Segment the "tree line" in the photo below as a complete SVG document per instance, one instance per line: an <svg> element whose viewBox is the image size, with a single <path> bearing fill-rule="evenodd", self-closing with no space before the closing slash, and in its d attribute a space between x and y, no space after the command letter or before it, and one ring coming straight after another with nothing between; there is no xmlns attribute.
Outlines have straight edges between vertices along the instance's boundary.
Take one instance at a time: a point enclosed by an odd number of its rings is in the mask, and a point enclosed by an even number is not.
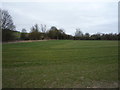
<svg viewBox="0 0 120 90"><path fill-rule="evenodd" d="M21 32L17 31L14 24L11 16L8 12L8 11L0 9L0 13L2 16L0 19L1 22L0 27L2 31L2 40L3 42L17 40L40 40L49 39L64 40L120 40L119 35L120 37L120 33L118 34L111 34L113 33L107 34L103 34L99 33L91 35L88 33L83 34L83 32L79 29L81 28L77 28L75 32L75 35L74 36L66 34L64 30L62 29L58 29L57 27L53 26L49 29L47 31L47 26L43 24L40 25L40 26L37 24L36 24L30 28L30 32L27 32L27 31L24 27Z"/></svg>

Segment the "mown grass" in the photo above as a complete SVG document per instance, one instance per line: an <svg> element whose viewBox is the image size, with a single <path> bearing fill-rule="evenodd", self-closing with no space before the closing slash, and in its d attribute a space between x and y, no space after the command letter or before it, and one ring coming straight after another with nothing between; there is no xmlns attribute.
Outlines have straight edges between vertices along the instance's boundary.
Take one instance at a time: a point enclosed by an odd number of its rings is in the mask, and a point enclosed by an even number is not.
<svg viewBox="0 0 120 90"><path fill-rule="evenodd" d="M117 87L118 75L118 42L116 41L89 41L59 40L49 40L51 41L37 42L20 43L8 44L3 44L3 54L2 52L3 58L2 62L3 66L3 88L76 88L97 87Z"/></svg>

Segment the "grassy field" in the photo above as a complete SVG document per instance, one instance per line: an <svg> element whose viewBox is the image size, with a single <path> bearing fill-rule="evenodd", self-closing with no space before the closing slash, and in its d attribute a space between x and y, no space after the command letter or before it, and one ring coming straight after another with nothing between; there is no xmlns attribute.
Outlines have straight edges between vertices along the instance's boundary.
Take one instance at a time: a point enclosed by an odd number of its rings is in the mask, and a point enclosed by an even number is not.
<svg viewBox="0 0 120 90"><path fill-rule="evenodd" d="M59 40L49 40L51 41L31 42L23 43L3 44L3 88L34 88L83 88L90 87L94 88L101 87L117 87L118 75L118 42L116 41L89 41Z"/></svg>

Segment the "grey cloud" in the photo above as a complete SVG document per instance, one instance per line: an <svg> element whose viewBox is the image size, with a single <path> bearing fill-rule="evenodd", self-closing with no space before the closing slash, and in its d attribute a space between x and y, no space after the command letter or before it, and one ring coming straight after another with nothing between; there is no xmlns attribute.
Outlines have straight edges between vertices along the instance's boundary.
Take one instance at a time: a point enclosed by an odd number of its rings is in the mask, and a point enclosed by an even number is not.
<svg viewBox="0 0 120 90"><path fill-rule="evenodd" d="M80 27L83 32L95 33L98 32L103 32L107 33L112 32L117 32L117 12L117 3L115 2L101 2L103 3L91 2L93 3L87 2L89 3L81 2L82 3L73 2L67 3L69 2L55 3L50 2L42 3L43 2L35 3L31 3L27 2L21 3L13 2L15 3L9 3L5 2L7 3L3 3L3 8L8 10L12 16L16 25L17 29L17 30L21 30L22 28L26 28L29 32L30 27L36 23L41 24L46 24L49 29L51 25L55 26L59 28L64 28L66 32L66 33L73 34L74 34L76 28L79 27Z"/></svg>

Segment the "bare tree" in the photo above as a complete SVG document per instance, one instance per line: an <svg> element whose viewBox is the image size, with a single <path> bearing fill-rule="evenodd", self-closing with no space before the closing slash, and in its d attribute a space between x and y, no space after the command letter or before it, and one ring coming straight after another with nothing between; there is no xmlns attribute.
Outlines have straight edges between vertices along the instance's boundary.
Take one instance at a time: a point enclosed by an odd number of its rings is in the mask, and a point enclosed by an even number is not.
<svg viewBox="0 0 120 90"><path fill-rule="evenodd" d="M0 14L1 18L0 17L1 25L1 29L4 30L4 29L15 30L15 26L13 22L12 18L8 12L8 11L0 9L0 12L1 16Z"/></svg>
<svg viewBox="0 0 120 90"><path fill-rule="evenodd" d="M46 31L46 25L41 24L41 30L44 34Z"/></svg>
<svg viewBox="0 0 120 90"><path fill-rule="evenodd" d="M83 36L83 34L81 30L79 29L81 28L77 28L75 34L76 38L77 37Z"/></svg>
<svg viewBox="0 0 120 90"><path fill-rule="evenodd" d="M39 29L38 24L35 24L34 28L36 32L39 32Z"/></svg>
<svg viewBox="0 0 120 90"><path fill-rule="evenodd" d="M17 31L15 31L15 25L14 24L11 16L7 10L4 10L0 9L0 31L2 31L2 41L10 41L18 39L17 38Z"/></svg>
<svg viewBox="0 0 120 90"><path fill-rule="evenodd" d="M32 26L31 30L29 34L29 38L32 40L37 40L41 39L41 34L40 36L41 32L40 34L38 24L34 24L36 25Z"/></svg>

